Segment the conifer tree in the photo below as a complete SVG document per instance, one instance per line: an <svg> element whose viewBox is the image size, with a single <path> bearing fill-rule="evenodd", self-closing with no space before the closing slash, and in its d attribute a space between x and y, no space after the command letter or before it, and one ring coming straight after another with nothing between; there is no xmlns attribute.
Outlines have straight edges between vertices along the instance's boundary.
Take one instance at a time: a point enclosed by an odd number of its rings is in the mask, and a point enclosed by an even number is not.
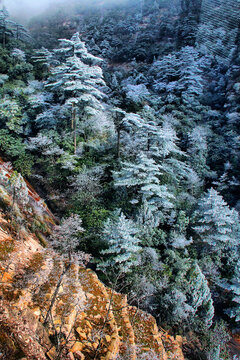
<svg viewBox="0 0 240 360"><path fill-rule="evenodd" d="M42 48L34 51L34 56L33 54L32 58L35 64L40 65L45 68L49 71L51 65L59 65L59 64L54 55L54 54L47 49L43 47Z"/></svg>
<svg viewBox="0 0 240 360"><path fill-rule="evenodd" d="M8 37L13 38L15 36L16 40L27 41L30 39L30 35L28 30L22 25L15 22L9 19L10 16L8 11L5 6L0 12L0 32L1 34L3 47L5 47L7 42Z"/></svg>
<svg viewBox="0 0 240 360"><path fill-rule="evenodd" d="M209 287L207 281L198 264L194 263L191 268L187 276L188 280L189 302L194 311L194 315L200 318L195 321L199 324L199 330L201 327L205 328L209 328L212 324L214 313L214 308L212 299Z"/></svg>
<svg viewBox="0 0 240 360"><path fill-rule="evenodd" d="M126 162L122 163L122 169L118 172L114 172L115 186L125 186L128 188L132 188L139 189L136 195L140 194L140 200L143 204L144 201L148 205L152 212L159 212L159 217L163 217L162 211L173 207L172 200L173 202L174 197L168 190L167 186L160 184L159 176L161 175L160 167L152 158L148 158L145 153L141 153L138 157L135 163Z"/></svg>
<svg viewBox="0 0 240 360"><path fill-rule="evenodd" d="M0 28L2 40L2 44L4 48L6 45L7 37L11 37L13 36L13 32L11 28L12 23L9 19L9 13L5 7L4 6L2 10L0 10Z"/></svg>
<svg viewBox="0 0 240 360"><path fill-rule="evenodd" d="M191 164L193 168L197 173L200 177L204 177L208 175L210 175L210 170L208 165L207 164L208 146L207 141L208 129L201 126L197 126L188 134L189 140L189 146L188 151L190 159Z"/></svg>
<svg viewBox="0 0 240 360"><path fill-rule="evenodd" d="M239 322L240 320L240 260L238 260L236 265L235 268L234 275L229 285L224 287L228 290L232 290L231 291L233 294L232 302L234 303L234 306L228 309L226 312L229 316L230 318L234 318L236 322Z"/></svg>
<svg viewBox="0 0 240 360"><path fill-rule="evenodd" d="M54 52L60 53L63 63L52 70L52 76L47 86L53 89L53 90L63 92L65 102L64 104L67 108L71 108L72 115L71 124L74 140L74 152L76 153L77 116L82 121L98 114L104 109L101 102L104 96L103 92L99 88L105 85L101 68L98 66L91 66L91 64L97 63L100 59L88 53L84 43L80 40L78 32L69 40L60 40L62 46ZM86 137L85 132L84 135Z"/></svg>
<svg viewBox="0 0 240 360"><path fill-rule="evenodd" d="M239 217L238 213L234 209L230 209L229 207L220 194L215 190L212 187L204 196L200 201L198 210L194 213L198 221L198 225L194 229L202 241L206 243L216 252L221 251L225 248L232 248L237 245L239 245L239 233L240 235Z"/></svg>
<svg viewBox="0 0 240 360"><path fill-rule="evenodd" d="M138 264L138 254L141 249L139 245L140 241L137 236L138 231L135 225L132 220L126 218L124 214L117 211L114 215L112 219L109 218L104 225L103 233L103 237L108 247L108 249L102 251L102 255L107 255L106 259L99 264L99 268L103 270L106 269L111 270L111 269L125 273L129 272L133 266Z"/></svg>

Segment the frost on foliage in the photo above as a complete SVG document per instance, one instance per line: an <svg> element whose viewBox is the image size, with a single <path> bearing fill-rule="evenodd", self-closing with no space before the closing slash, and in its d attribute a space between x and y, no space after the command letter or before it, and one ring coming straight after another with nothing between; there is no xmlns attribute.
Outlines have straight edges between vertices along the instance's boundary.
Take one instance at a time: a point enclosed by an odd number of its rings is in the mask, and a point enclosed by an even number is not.
<svg viewBox="0 0 240 360"><path fill-rule="evenodd" d="M82 133L86 134L89 139L96 137L96 136L101 137L102 142L104 142L104 138L107 141L109 135L113 135L114 133L114 124L111 117L105 112L103 111L97 110L97 111L93 108L90 109L93 110L88 113L90 116L84 121L80 121L79 124L78 128L79 133L83 132ZM86 106L85 111L87 111L88 110Z"/></svg>
<svg viewBox="0 0 240 360"><path fill-rule="evenodd" d="M136 85L132 85L128 84L125 89L127 99L128 99L135 103L141 103L145 100L150 96L150 94L148 90L144 84Z"/></svg>
<svg viewBox="0 0 240 360"><path fill-rule="evenodd" d="M58 65L58 61L55 59L54 54L47 49L43 47L41 49L37 50L35 50L34 54L32 57L33 61L37 64L39 64L47 68L48 70L51 65Z"/></svg>
<svg viewBox="0 0 240 360"><path fill-rule="evenodd" d="M43 106L48 104L51 99L51 95L49 93L45 93L39 92L37 93L31 94L29 97L29 101L33 109L34 108L43 107Z"/></svg>
<svg viewBox="0 0 240 360"><path fill-rule="evenodd" d="M50 128L54 128L59 124L60 120L65 120L66 115L64 113L61 106L59 105L55 105L50 108L42 112L36 117L35 122L38 128L45 128L43 129Z"/></svg>
<svg viewBox="0 0 240 360"><path fill-rule="evenodd" d="M37 80L30 80L32 81L28 81L28 85L27 86L24 90L26 94L32 94L36 91L42 91L44 90L44 86L42 82Z"/></svg>
<svg viewBox="0 0 240 360"><path fill-rule="evenodd" d="M60 44L59 48L54 50L55 54L62 60L75 55L80 58L85 62L91 64L96 64L103 61L102 60L102 59L98 57L94 56L89 53L85 45L85 43L80 40L80 37L78 32L74 34L70 40L66 39L59 39Z"/></svg>
<svg viewBox="0 0 240 360"><path fill-rule="evenodd" d="M16 59L16 60L25 62L26 60L26 56L25 52L20 49L16 48L14 48L11 53L11 56Z"/></svg>
<svg viewBox="0 0 240 360"><path fill-rule="evenodd" d="M222 250L226 247L233 247L239 244L239 233L240 235L239 217L238 213L234 209L230 209L229 207L220 194L215 190L211 188L200 201L198 210L194 213L198 221L198 226L195 226L194 230L199 236L201 240L209 244L213 250L217 252Z"/></svg>
<svg viewBox="0 0 240 360"><path fill-rule="evenodd" d="M137 236L138 231L135 225L132 220L126 218L125 214L116 212L111 220L110 218L105 222L103 230L103 237L108 247L107 249L102 251L105 259L99 264L99 268L103 270L106 269L111 269L125 273L130 271L133 266L138 264L137 255L141 249L139 245L140 241Z"/></svg>
<svg viewBox="0 0 240 360"><path fill-rule="evenodd" d="M18 134L22 133L23 129L22 125L22 119L21 114L22 116L21 108L17 102L17 101L6 96L2 101L0 105L0 118L6 121L6 124L8 128Z"/></svg>
<svg viewBox="0 0 240 360"><path fill-rule="evenodd" d="M72 179L71 187L73 188L75 192L77 197L82 197L87 195L87 198L94 199L102 192L100 181L104 174L104 167L100 166L95 167L90 169L86 168L86 166L83 166L82 170L75 176Z"/></svg>
<svg viewBox="0 0 240 360"><path fill-rule="evenodd" d="M150 74L153 78L153 88L157 91L165 96L165 100L169 103L177 103L180 94L182 102L187 106L195 106L199 104L199 99L203 92L202 65L203 65L199 53L195 48L188 46L181 48L181 50L175 54L170 54L165 56L160 60L154 62L150 70Z"/></svg>
<svg viewBox="0 0 240 360"><path fill-rule="evenodd" d="M153 229L158 227L161 221L161 218L160 218L158 213L153 212L151 208L148 205L147 201L145 200L141 206L138 212L137 217L137 223L143 233L147 233ZM136 200L134 200L131 202L133 205L138 203L138 201Z"/></svg>
<svg viewBox="0 0 240 360"><path fill-rule="evenodd" d="M187 183L191 186L199 179L196 179L197 173L193 180L194 172L186 162L180 159L187 159L187 155L178 147L178 138L175 130L170 122L166 119L161 126L158 123L153 114L150 113L146 107L141 115L130 113L125 115L122 121L122 126L123 132L121 141L125 156L137 156L140 152L144 153L148 157L154 160L159 166L159 176L167 178L174 184L182 182Z"/></svg>
<svg viewBox="0 0 240 360"><path fill-rule="evenodd" d="M211 175L210 170L207 164L208 150L207 136L209 136L209 131L208 129L203 127L204 126L197 126L188 134L189 142L188 152L189 154L189 158L192 166L199 176L203 177Z"/></svg>
<svg viewBox="0 0 240 360"><path fill-rule="evenodd" d="M61 59L59 66L55 66L51 71L51 76L46 86L46 87L62 94L64 98L64 102L63 106L71 110L73 106L76 108L76 115L75 119L77 131L80 132L83 130L84 136L86 138L91 126L93 127L93 123L85 122L91 118L97 118L102 119L103 117L102 113L104 109L101 102L105 96L101 89L105 84L103 77L102 69L95 64L99 62L99 59L88 53L84 43L80 40L78 32L70 40L62 39L60 41L60 48L55 50L56 55Z"/></svg>
<svg viewBox="0 0 240 360"><path fill-rule="evenodd" d="M174 277L170 276L169 281L162 285L157 285L159 296L161 311L165 308L168 313L167 317L169 322L173 324L181 324L181 322L195 327L198 332L205 330L211 326L214 314L214 310L213 303L209 287L206 279L197 263L185 258L180 258L174 251L168 251L170 262L171 273L175 273ZM164 318L164 312L161 316Z"/></svg>
<svg viewBox="0 0 240 360"><path fill-rule="evenodd" d="M207 281L205 277L197 263L195 263L191 268L188 274L189 289L189 293L191 305L194 310L194 312L197 316L199 308L204 314L202 321L202 326L209 328L212 324L214 313L214 309L210 291Z"/></svg>
<svg viewBox="0 0 240 360"><path fill-rule="evenodd" d="M79 241L81 234L84 230L82 227L82 221L78 214L73 214L68 218L64 219L60 225L55 226L51 238L51 242L53 247L61 253L65 257L69 259L67 260L72 260L74 257L74 253L76 253L79 246Z"/></svg>
<svg viewBox="0 0 240 360"><path fill-rule="evenodd" d="M192 238L191 238L188 240L185 235L185 234L180 233L176 232L172 232L171 235L171 240L170 238L171 244L172 246L177 249L183 249L188 246L193 242Z"/></svg>
<svg viewBox="0 0 240 360"><path fill-rule="evenodd" d="M127 162L123 163L120 171L113 174L115 182L115 186L138 187L143 202L145 201L148 206L152 212L159 210L165 210L173 207L172 201L174 200L174 196L169 192L167 186L160 184L159 176L161 175L160 168L152 158L148 158L144 153L141 153L137 159L136 163L131 163Z"/></svg>
<svg viewBox="0 0 240 360"><path fill-rule="evenodd" d="M51 133L49 133L50 135L48 136L42 133L40 133L35 137L33 137L28 139L27 148L31 151L40 151L42 155L49 156L59 156L64 155L64 150L58 146L54 140Z"/></svg>
<svg viewBox="0 0 240 360"><path fill-rule="evenodd" d="M0 74L0 86L1 86L7 81L8 81L9 78L8 75L4 74Z"/></svg>
<svg viewBox="0 0 240 360"><path fill-rule="evenodd" d="M231 292L232 296L232 298L233 306L228 309L225 311L227 315L231 318L234 318L236 322L240 322L240 260L238 260L235 266L235 269L234 274L232 278L229 282L220 282L219 285L226 290Z"/></svg>
<svg viewBox="0 0 240 360"><path fill-rule="evenodd" d="M28 149L31 150L40 150L40 151L53 144L53 140L47 136L41 133L39 133L38 136L30 138L29 139L27 146Z"/></svg>
<svg viewBox="0 0 240 360"><path fill-rule="evenodd" d="M66 152L63 152L63 150L59 149L61 152L61 154L59 153L57 154L61 155L58 161L56 162L59 163L62 169L66 169L72 171L74 171L77 164L77 159L75 155L72 155ZM53 153L56 154L56 151Z"/></svg>
<svg viewBox="0 0 240 360"><path fill-rule="evenodd" d="M20 204L26 205L29 201L29 198L28 189L27 185L22 176L16 172L13 172L9 180L9 184L10 190L12 194L13 199L13 203L16 199Z"/></svg>

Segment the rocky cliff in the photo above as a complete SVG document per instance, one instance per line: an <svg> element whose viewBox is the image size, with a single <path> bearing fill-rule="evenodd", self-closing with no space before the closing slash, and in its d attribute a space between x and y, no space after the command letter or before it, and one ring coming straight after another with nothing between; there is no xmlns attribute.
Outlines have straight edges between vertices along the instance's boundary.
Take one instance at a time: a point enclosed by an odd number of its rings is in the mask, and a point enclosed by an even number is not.
<svg viewBox="0 0 240 360"><path fill-rule="evenodd" d="M181 337L175 339L162 330L158 329L155 319L150 315L134 307L128 305L126 296L118 293L104 286L93 271L82 266L72 264L68 270L63 259L48 246L47 238L50 233L55 220L52 214L31 187L17 174L12 171L10 164L5 164L0 158L0 359L33 359L37 360L54 359L97 359L101 360L126 359L157 359L161 360L184 359L181 349Z"/></svg>

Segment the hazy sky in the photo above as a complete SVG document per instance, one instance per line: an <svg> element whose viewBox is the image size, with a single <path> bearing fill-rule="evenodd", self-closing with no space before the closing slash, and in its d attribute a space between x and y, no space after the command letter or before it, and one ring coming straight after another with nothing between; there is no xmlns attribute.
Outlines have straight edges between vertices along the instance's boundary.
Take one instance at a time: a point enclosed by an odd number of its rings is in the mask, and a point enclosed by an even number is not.
<svg viewBox="0 0 240 360"><path fill-rule="evenodd" d="M33 16L40 13L46 9L49 5L62 2L62 0L3 0L4 4L7 8L12 16L17 16L21 17L21 16L26 14L26 13L31 16Z"/></svg>
<svg viewBox="0 0 240 360"><path fill-rule="evenodd" d="M39 14L45 10L51 5L64 3L67 4L73 2L92 4L98 2L101 4L111 2L119 3L127 0L0 0L0 4L2 1L9 11L11 16L16 17L25 17L26 15L29 17Z"/></svg>

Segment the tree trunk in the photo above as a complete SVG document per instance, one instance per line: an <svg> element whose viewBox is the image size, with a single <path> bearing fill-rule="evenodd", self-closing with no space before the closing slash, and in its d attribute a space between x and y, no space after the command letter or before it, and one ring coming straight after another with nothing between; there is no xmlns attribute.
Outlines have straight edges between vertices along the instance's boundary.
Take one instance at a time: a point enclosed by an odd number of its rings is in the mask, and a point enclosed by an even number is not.
<svg viewBox="0 0 240 360"><path fill-rule="evenodd" d="M61 285L64 277L67 272L68 271L70 267L70 263L69 263L66 268L67 269L64 269L60 277L55 290L53 295L51 301L50 305L43 323L45 327L47 325L48 319L52 311L54 305L56 301L57 296Z"/></svg>
<svg viewBox="0 0 240 360"><path fill-rule="evenodd" d="M6 29L4 26L3 31L3 48L5 48L6 44Z"/></svg>
<svg viewBox="0 0 240 360"><path fill-rule="evenodd" d="M120 141L121 131L119 126L117 129L117 159L121 158L120 157Z"/></svg>
<svg viewBox="0 0 240 360"><path fill-rule="evenodd" d="M76 153L77 144L76 133L76 106L74 102L72 105L72 125L71 123L73 133L74 149L74 156Z"/></svg>

